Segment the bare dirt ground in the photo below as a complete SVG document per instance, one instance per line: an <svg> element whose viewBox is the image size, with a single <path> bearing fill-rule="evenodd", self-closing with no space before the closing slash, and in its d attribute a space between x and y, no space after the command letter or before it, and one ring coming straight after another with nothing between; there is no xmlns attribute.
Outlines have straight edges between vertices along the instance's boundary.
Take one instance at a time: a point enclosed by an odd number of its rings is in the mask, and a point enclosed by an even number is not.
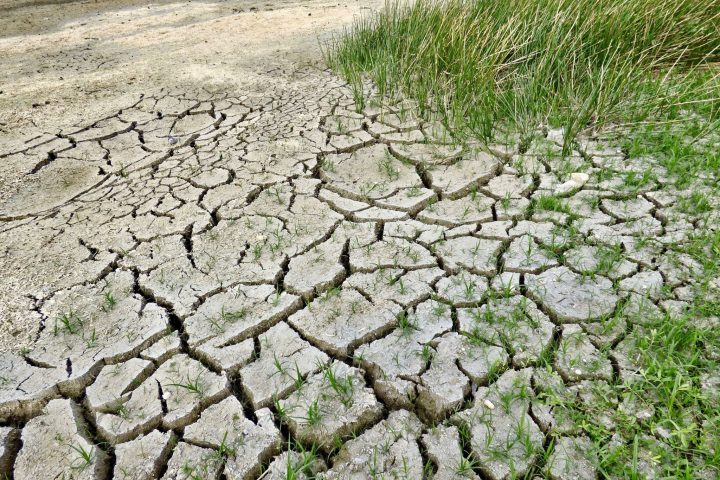
<svg viewBox="0 0 720 480"><path fill-rule="evenodd" d="M611 387L641 381L638 349L665 317L687 311L696 297L701 263L680 249L698 230L719 224L717 208L688 209L687 197L699 193L717 206L718 196L700 182L681 191L673 187L667 171L653 157L630 158L620 149L584 137L569 156L562 153L562 130L543 130L522 152L516 138L494 146L456 145L441 125L414 117L412 101L378 105L368 84L367 104L357 105L353 90L323 66L318 43L379 2L161 2L0 3L0 290L0 477L17 480L60 479L478 479L501 480L539 475L553 480L598 479L598 451L624 447L643 476L658 478L661 437L606 435L600 442L580 433L591 421L611 432L631 418L648 419L642 396L618 395ZM717 375L707 370L696 381L717 402Z"/></svg>
<svg viewBox="0 0 720 480"><path fill-rule="evenodd" d="M379 1L354 1L341 3L321 1L156 2L150 3L134 1L33 2L0 1L0 59L0 150L4 152L20 148L27 139L118 110L153 89L203 90L212 92L268 89L284 79L268 72L277 67L286 68L298 65L317 64L321 59L318 42L340 29L361 12L379 6ZM22 166L10 165L5 161L0 176L0 199L14 192L13 181L23 176Z"/></svg>
<svg viewBox="0 0 720 480"><path fill-rule="evenodd" d="M300 66L321 64L320 43L364 11L378 7L379 1L356 1L341 3L318 1L282 1L167 2L112 1L54 2L0 2L0 109L0 152L5 153L26 149L29 141L57 133L68 126L89 124L134 103L143 95L163 90L190 93L244 92L258 94L281 89L291 70ZM29 175L37 162L24 156L3 156L0 171L0 208L4 217L52 207L81 190L85 184L72 175L63 181L73 184L69 193L64 185L57 193L57 177ZM20 279L6 278L0 294L0 350L24 348L38 326L29 325L25 315L16 313L24 295L42 286L28 280L36 275L25 272ZM11 204L19 201L24 205L19 213Z"/></svg>

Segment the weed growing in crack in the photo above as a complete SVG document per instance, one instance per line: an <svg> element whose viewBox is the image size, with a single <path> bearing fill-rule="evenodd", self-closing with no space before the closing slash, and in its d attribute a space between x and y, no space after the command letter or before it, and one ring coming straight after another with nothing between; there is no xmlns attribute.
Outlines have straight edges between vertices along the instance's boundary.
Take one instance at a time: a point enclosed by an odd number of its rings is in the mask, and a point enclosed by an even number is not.
<svg viewBox="0 0 720 480"><path fill-rule="evenodd" d="M114 296L112 291L108 290L103 293L103 304L102 309L104 312L108 312L114 309L117 303L117 301Z"/></svg>
<svg viewBox="0 0 720 480"><path fill-rule="evenodd" d="M349 407L352 403L354 392L354 384L353 379L350 375L344 378L338 378L330 365L324 366L322 371L324 379L328 382L329 386L335 393L337 397L345 407Z"/></svg>
<svg viewBox="0 0 720 480"><path fill-rule="evenodd" d="M383 159L378 162L378 170L389 179L392 181L398 179L400 174L399 170L393 166L394 161L394 157L386 150Z"/></svg>
<svg viewBox="0 0 720 480"><path fill-rule="evenodd" d="M407 288L406 288L402 277L398 277L392 284L394 284L398 286L398 293L401 295L405 295L407 292Z"/></svg>
<svg viewBox="0 0 720 480"><path fill-rule="evenodd" d="M257 243L253 245L252 250L253 257L254 261L258 261L262 255L262 253L264 245L263 243Z"/></svg>
<svg viewBox="0 0 720 480"><path fill-rule="evenodd" d="M287 459L285 469L285 480L299 480L302 478L314 478L313 470L313 466L318 459L318 453L316 447L314 446L308 450L298 444L290 446L292 442L288 441ZM299 459L293 460L292 451L297 452Z"/></svg>
<svg viewBox="0 0 720 480"><path fill-rule="evenodd" d="M275 307L279 306L281 298L282 298L282 292L280 286L276 287L275 292L271 297L270 304L274 307Z"/></svg>
<svg viewBox="0 0 720 480"><path fill-rule="evenodd" d="M74 311L70 310L56 318L53 332L56 337L61 332L71 334L76 334L81 331L84 325L83 319Z"/></svg>
<svg viewBox="0 0 720 480"><path fill-rule="evenodd" d="M364 183L359 186L359 187L361 195L366 198L370 198L370 195L373 191L378 190L382 191L381 185L377 183L373 183L369 184L368 183Z"/></svg>
<svg viewBox="0 0 720 480"><path fill-rule="evenodd" d="M275 352L273 352L273 365L278 374L285 375L287 374L285 368Z"/></svg>
<svg viewBox="0 0 720 480"><path fill-rule="evenodd" d="M533 199L532 208L536 211L549 211L563 213L569 215L573 215L572 209L560 198L553 195L544 194L539 197Z"/></svg>
<svg viewBox="0 0 720 480"><path fill-rule="evenodd" d="M335 297L339 297L342 290L340 287L332 287L327 290L319 297L322 302L326 302Z"/></svg>
<svg viewBox="0 0 720 480"><path fill-rule="evenodd" d="M406 190L405 196L409 198L413 198L421 196L423 193L420 186L413 186Z"/></svg>
<svg viewBox="0 0 720 480"><path fill-rule="evenodd" d="M229 432L225 431L222 440L218 446L215 452L216 456L220 459L230 456L234 456L236 453L236 449L229 445L227 441L228 433Z"/></svg>
<svg viewBox="0 0 720 480"><path fill-rule="evenodd" d="M411 334L412 332L420 330L417 324L417 319L412 316L408 315L404 310L398 314L397 319L397 326L400 331L402 336L406 336Z"/></svg>
<svg viewBox="0 0 720 480"><path fill-rule="evenodd" d="M240 308L242 309L232 311L228 310L227 311L224 306L221 309L220 317L223 322L228 323L233 323L239 320L244 319L247 315L247 311L245 307Z"/></svg>
<svg viewBox="0 0 720 480"><path fill-rule="evenodd" d="M130 416L129 412L125 404L121 404L117 406L113 412L114 414L123 419L128 419Z"/></svg>
<svg viewBox="0 0 720 480"><path fill-rule="evenodd" d="M96 329L93 327L92 331L89 337L85 337L84 333L83 335L83 339L85 342L87 348L90 349L96 347L97 345L98 337L97 339Z"/></svg>
<svg viewBox="0 0 720 480"><path fill-rule="evenodd" d="M480 465L477 461L471 460L465 457L461 457L458 465L455 469L455 473L460 476L470 475L474 473L474 469Z"/></svg>
<svg viewBox="0 0 720 480"><path fill-rule="evenodd" d="M200 377L201 373L199 372L197 376L193 380L188 373L185 381L174 383L170 383L169 386L173 386L178 388L182 388L193 394L200 395L204 394L204 386L201 381Z"/></svg>
<svg viewBox="0 0 720 480"><path fill-rule="evenodd" d="M425 344L419 352L416 352L423 362L427 365L431 364L435 356L436 352L429 345Z"/></svg>
<svg viewBox="0 0 720 480"><path fill-rule="evenodd" d="M306 416L304 418L308 425L312 427L320 423L322 417L320 411L317 399L309 405L306 412Z"/></svg>
<svg viewBox="0 0 720 480"><path fill-rule="evenodd" d="M447 305L438 301L435 301L433 305L432 312L432 313L435 317L439 318L443 316L447 313L448 309Z"/></svg>
<svg viewBox="0 0 720 480"><path fill-rule="evenodd" d="M304 386L305 380L302 373L299 368L299 367L296 361L295 363L295 367L294 378L293 378L296 389L299 390Z"/></svg>
<svg viewBox="0 0 720 480"><path fill-rule="evenodd" d="M274 409L280 423L283 424L287 424L289 418L287 410L283 406L280 402L280 399L275 396L273 396L272 400Z"/></svg>
<svg viewBox="0 0 720 480"><path fill-rule="evenodd" d="M68 447L73 450L75 454L75 458L71 462L71 469L78 471L83 471L89 467L92 463L95 457L95 448L91 447L88 449L81 445L65 444Z"/></svg>
<svg viewBox="0 0 720 480"><path fill-rule="evenodd" d="M217 452L213 452L203 456L199 463L197 462L192 463L185 461L180 468L180 470L184 476L184 478L191 480L204 480L210 478L213 472L213 465L215 465L215 460L217 460Z"/></svg>

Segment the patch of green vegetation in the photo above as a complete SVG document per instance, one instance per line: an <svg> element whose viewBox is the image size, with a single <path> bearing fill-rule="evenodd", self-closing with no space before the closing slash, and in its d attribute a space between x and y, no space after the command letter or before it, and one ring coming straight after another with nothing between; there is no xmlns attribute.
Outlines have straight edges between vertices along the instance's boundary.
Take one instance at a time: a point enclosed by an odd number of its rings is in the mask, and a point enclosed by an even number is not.
<svg viewBox="0 0 720 480"><path fill-rule="evenodd" d="M627 340L631 345L631 353L639 368L637 374L612 386L611 392L627 404L636 405L637 413L618 410L614 413L615 429L609 429L596 409L590 406L572 406L570 412L574 419L595 442L598 453L600 471L609 478L644 478L643 470L650 469L659 472L659 478L699 478L703 475L717 475L720 471L720 436L718 430L720 415L708 392L702 388L702 375L719 370L718 362L705 355L705 345L718 345L718 331L704 321L698 321L698 314L720 314L720 305L717 301L712 304L701 302L686 314L678 316L667 315L654 319L631 333Z"/></svg>
<svg viewBox="0 0 720 480"><path fill-rule="evenodd" d="M668 125L698 115L698 133L717 123L720 91L717 66L720 56L720 2L697 0L516 0L501 2L490 0L420 0L416 2L389 2L381 13L360 19L346 34L334 40L326 49L327 62L350 82L359 108L364 102L362 82L367 76L378 86L380 97L416 99L422 114L436 111L455 134L490 140L500 131L513 131L529 139L540 124L564 128L566 151L578 134L590 128L624 125Z"/></svg>
<svg viewBox="0 0 720 480"><path fill-rule="evenodd" d="M714 122L696 119L662 126L651 125L635 128L619 141L629 158L637 158L646 156L655 157L665 169L677 188L687 188L699 178L705 178L709 184L717 185L720 180L720 150L718 146L720 139L717 134L720 123L716 117ZM707 118L712 118L716 113L708 112Z"/></svg>

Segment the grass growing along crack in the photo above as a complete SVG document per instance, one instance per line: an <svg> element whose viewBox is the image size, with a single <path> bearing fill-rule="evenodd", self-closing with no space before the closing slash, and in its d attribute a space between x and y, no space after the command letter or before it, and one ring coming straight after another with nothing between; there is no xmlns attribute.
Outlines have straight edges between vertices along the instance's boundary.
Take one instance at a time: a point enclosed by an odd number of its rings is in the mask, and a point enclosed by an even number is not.
<svg viewBox="0 0 720 480"><path fill-rule="evenodd" d="M65 444L72 449L75 455L75 459L72 461L71 466L72 470L83 471L89 467L92 463L95 457L95 448L91 447L87 449L81 445Z"/></svg>

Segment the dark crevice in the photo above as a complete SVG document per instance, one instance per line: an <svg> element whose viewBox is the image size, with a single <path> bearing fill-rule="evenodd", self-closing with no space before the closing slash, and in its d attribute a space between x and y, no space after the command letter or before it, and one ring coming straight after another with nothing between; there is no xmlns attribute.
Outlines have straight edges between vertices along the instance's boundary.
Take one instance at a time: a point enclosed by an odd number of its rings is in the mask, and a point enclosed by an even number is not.
<svg viewBox="0 0 720 480"><path fill-rule="evenodd" d="M158 390L158 395L157 399L159 400L162 409L163 415L165 415L169 412L166 400L164 397L164 393L160 381L156 379L156 382Z"/></svg>
<svg viewBox="0 0 720 480"><path fill-rule="evenodd" d="M95 463L95 470L94 472L96 480L111 480L116 460L114 449L113 445L102 440L97 430L93 414L86 409L82 404L72 401L71 406L78 421L78 426L82 431L80 432L88 441L94 445L95 451L94 457Z"/></svg>
<svg viewBox="0 0 720 480"><path fill-rule="evenodd" d="M197 268L195 262L193 251L193 242L192 238L194 223L192 223L182 232L183 245L186 251L187 257L191 264L193 268Z"/></svg>
<svg viewBox="0 0 720 480"><path fill-rule="evenodd" d="M377 241L381 241L383 240L384 230L384 222L380 221L376 221L378 222L375 222L375 236Z"/></svg>
<svg viewBox="0 0 720 480"><path fill-rule="evenodd" d="M35 174L48 165L57 159L57 154L53 151L47 152L47 157L38 163L31 169L30 174Z"/></svg>
<svg viewBox="0 0 720 480"><path fill-rule="evenodd" d="M0 457L0 477L4 480L14 480L13 466L20 450L23 444L21 437L21 430L18 428L13 428L4 439L0 439L5 441L4 445L0 445L0 450L3 450L3 454Z"/></svg>

